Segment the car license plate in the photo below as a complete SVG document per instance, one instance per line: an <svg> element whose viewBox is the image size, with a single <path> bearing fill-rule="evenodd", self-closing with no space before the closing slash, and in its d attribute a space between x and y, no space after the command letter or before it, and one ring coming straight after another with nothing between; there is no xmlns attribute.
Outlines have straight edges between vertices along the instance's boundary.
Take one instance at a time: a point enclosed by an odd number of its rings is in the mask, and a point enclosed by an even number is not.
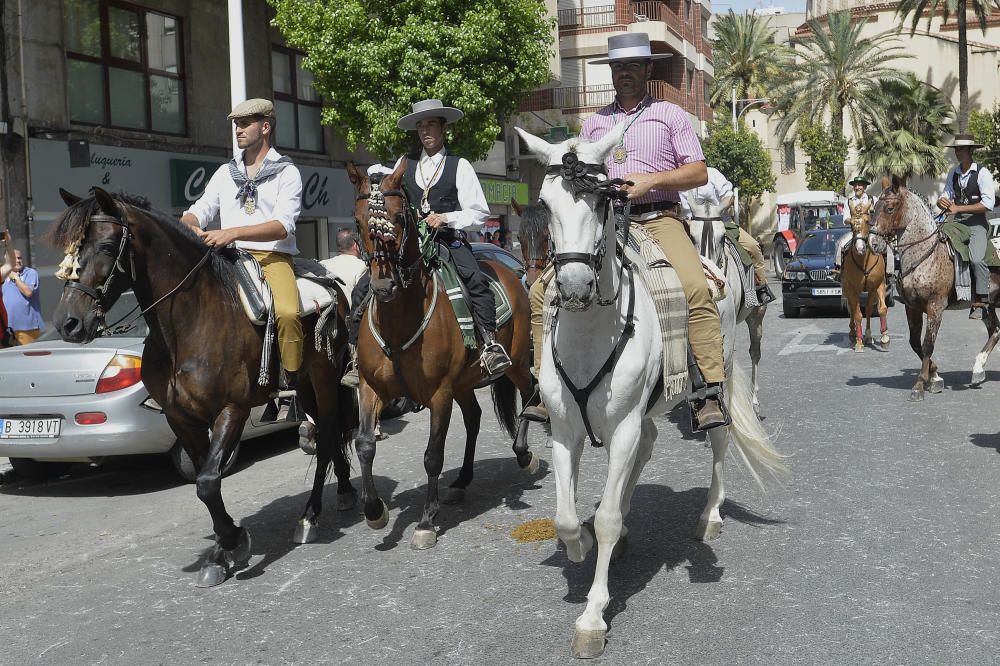
<svg viewBox="0 0 1000 666"><path fill-rule="evenodd" d="M0 439L23 439L54 438L60 436L61 418L0 418Z"/></svg>
<svg viewBox="0 0 1000 666"><path fill-rule="evenodd" d="M810 293L814 296L840 296L842 293L842 287L831 287L829 288L813 288Z"/></svg>

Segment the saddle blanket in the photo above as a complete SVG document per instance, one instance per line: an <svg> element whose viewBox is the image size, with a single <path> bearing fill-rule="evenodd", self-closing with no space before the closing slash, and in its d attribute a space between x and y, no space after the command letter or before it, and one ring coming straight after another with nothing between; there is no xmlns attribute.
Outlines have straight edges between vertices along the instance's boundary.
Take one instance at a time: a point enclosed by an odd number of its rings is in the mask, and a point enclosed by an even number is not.
<svg viewBox="0 0 1000 666"><path fill-rule="evenodd" d="M302 258L295 258L293 262L300 302L299 309L302 317L314 313L319 314L336 301L340 294L349 299L349 295L345 294L343 280L329 271L318 261ZM240 286L239 293L241 302L248 317L255 325L262 325L266 323L273 299L271 291L263 277L263 272L257 261L250 255L241 251L237 265Z"/></svg>
<svg viewBox="0 0 1000 666"><path fill-rule="evenodd" d="M668 262L658 243L640 226L633 226L624 252L626 257L635 267L635 274L646 287L652 298L656 308L663 346L662 368L665 397L669 400L686 392L688 379L687 360L688 334L688 315L687 300L676 272ZM555 280L550 280L545 295L544 324L546 335L550 334L552 322L557 308L552 304L557 295ZM622 247L624 238L618 235L618 248Z"/></svg>
<svg viewBox="0 0 1000 666"><path fill-rule="evenodd" d="M969 230L966 225L952 221L946 221L939 226L939 232L944 239L954 260L955 276L954 284L956 300L960 302L967 302L972 300L972 283L969 242L970 236ZM1000 267L1000 257L995 246L992 242L988 242L985 256L986 264L991 268Z"/></svg>

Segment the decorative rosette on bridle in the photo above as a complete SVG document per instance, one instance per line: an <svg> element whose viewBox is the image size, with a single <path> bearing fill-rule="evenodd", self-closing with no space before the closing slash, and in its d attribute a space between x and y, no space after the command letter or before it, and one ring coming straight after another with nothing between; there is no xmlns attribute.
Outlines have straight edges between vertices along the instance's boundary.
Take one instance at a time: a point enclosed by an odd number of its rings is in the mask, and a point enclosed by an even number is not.
<svg viewBox="0 0 1000 666"><path fill-rule="evenodd" d="M604 164L592 164L581 161L575 152L567 152L562 156L561 164L548 166L545 172L548 175L558 175L567 183L574 197L578 199L585 194L598 194L613 199L627 199L627 194L618 188L626 182L620 179L607 179L607 172Z"/></svg>
<svg viewBox="0 0 1000 666"><path fill-rule="evenodd" d="M70 280L78 280L80 267L79 252L81 242L78 238L65 246L65 256L59 266L58 270L55 274L56 278L63 281Z"/></svg>

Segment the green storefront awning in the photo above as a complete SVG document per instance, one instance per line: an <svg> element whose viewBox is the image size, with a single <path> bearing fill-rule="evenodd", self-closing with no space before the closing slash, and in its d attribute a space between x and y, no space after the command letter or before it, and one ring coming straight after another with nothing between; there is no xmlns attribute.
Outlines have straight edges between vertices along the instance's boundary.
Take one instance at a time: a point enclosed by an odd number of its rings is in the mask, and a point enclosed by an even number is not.
<svg viewBox="0 0 1000 666"><path fill-rule="evenodd" d="M479 178L488 204L503 205L509 205L513 198L519 205L527 205L529 202L529 192L527 184L519 182L484 178Z"/></svg>

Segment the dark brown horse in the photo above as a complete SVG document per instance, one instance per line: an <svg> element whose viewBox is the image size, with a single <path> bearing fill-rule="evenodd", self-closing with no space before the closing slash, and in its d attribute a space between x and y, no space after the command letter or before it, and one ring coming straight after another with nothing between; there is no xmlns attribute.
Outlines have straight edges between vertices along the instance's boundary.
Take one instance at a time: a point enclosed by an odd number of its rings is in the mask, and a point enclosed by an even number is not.
<svg viewBox="0 0 1000 666"><path fill-rule="evenodd" d="M518 232L518 239L526 270L525 277L527 285L532 285L548 266L551 260L550 254L548 230L548 210L538 202L523 207L512 198L511 203L521 220Z"/></svg>
<svg viewBox="0 0 1000 666"><path fill-rule="evenodd" d="M348 173L357 190L356 218L371 277L372 300L364 312L358 344L360 423L355 445L362 470L364 511L369 526L378 530L388 523L388 507L378 494L372 474L376 448L374 428L381 407L394 398L407 396L430 409L430 436L423 458L428 484L423 513L410 541L413 549L431 548L437 542L434 520L439 510L438 482L442 470L445 442L454 401L461 407L467 435L463 466L445 501L460 502L473 476L473 462L482 413L474 390L484 379L476 355L465 348L459 325L443 287L425 265L419 245L417 218L401 185L407 164L405 159L392 174L381 179L373 190L368 177L349 163ZM491 386L497 417L508 434L515 438L513 448L520 466L533 474L540 464L527 448L524 427L517 427L516 390L525 402L532 394L528 295L513 272L497 263L483 262L484 268L499 280L509 296L513 312L511 320L497 330L496 339L508 351L513 365Z"/></svg>
<svg viewBox="0 0 1000 666"><path fill-rule="evenodd" d="M911 349L922 359L921 371L909 397L911 401L923 401L925 389L933 394L943 391L944 382L932 357L943 314L946 309L968 308L970 303L954 301L954 266L947 247L941 240L937 226L926 205L898 179L894 179L892 186L885 189L875 208L873 232L889 240L896 239L902 277L900 294L905 303ZM988 340L976 358L971 383L977 385L985 381L985 362L1000 337L1000 327L995 310L1000 290L1000 282L996 273L991 273L989 306L983 319L988 331ZM925 314L927 318L926 331L921 342Z"/></svg>
<svg viewBox="0 0 1000 666"><path fill-rule="evenodd" d="M872 336L870 327L873 308L877 305L880 322L880 334L879 345L886 351L890 341L887 322L886 281L886 258L882 253L885 249L885 241L880 237L871 235L868 222L861 222L852 227L852 236L849 243L844 249L843 267L840 277L843 293L847 298L850 321L850 335L853 342L855 352L863 352L866 344L872 343ZM867 291L867 300L865 310L865 328L862 334L861 294Z"/></svg>
<svg viewBox="0 0 1000 666"><path fill-rule="evenodd" d="M205 587L221 583L250 557L250 537L245 527L237 526L226 510L221 492L223 462L238 443L251 407L265 403L276 388L277 368L272 368L268 385L258 385L264 330L249 323L236 291L236 275L230 262L207 248L189 228L169 216L152 211L135 198L115 197L96 187L92 198L82 199L60 190L68 207L54 226L52 241L79 262L79 277L67 282L54 316L54 326L66 342L89 342L99 334L103 316L124 290L132 288L149 326L142 359L142 380L198 470L197 493L210 512L218 542L204 560L197 583ZM312 491L295 532L300 543L315 538L326 474L332 461L338 484L338 508L345 509L355 505L347 454L356 413L350 390L339 388L346 348L345 301L338 299L337 331L330 356L317 350L313 335L317 315L304 316L305 352L298 392L303 405L317 423L317 467ZM271 357L277 359L276 345Z"/></svg>

